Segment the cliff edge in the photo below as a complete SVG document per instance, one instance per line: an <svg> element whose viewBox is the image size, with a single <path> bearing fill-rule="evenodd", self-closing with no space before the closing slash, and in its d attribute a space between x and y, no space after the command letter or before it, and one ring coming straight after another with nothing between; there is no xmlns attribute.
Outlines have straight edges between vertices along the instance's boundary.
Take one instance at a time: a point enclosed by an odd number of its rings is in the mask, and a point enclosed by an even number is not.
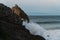
<svg viewBox="0 0 60 40"><path fill-rule="evenodd" d="M29 33L30 32L26 29L25 28L22 24L22 21L19 16L13 13L12 12L11 8L8 7L3 4L0 3L0 40L46 40L42 37L37 35L36 36Z"/></svg>

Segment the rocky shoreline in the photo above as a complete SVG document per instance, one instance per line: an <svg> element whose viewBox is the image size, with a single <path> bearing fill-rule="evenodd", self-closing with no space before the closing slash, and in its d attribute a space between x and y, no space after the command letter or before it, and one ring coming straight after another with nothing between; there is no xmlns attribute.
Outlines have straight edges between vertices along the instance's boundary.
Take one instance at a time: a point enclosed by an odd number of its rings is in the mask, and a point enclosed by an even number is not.
<svg viewBox="0 0 60 40"><path fill-rule="evenodd" d="M0 40L46 40L42 37L37 35L34 35L30 34L30 33L22 24L22 20L19 19L20 17L13 13L12 12L11 8L8 7L3 4L0 3Z"/></svg>

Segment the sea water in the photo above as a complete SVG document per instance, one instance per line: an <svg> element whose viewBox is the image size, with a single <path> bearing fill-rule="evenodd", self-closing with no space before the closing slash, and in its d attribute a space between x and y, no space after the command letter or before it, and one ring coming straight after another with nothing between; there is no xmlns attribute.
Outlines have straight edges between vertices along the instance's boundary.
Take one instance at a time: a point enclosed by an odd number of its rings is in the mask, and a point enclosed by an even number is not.
<svg viewBox="0 0 60 40"><path fill-rule="evenodd" d="M41 26L42 27L49 30L46 30L51 34L49 34L51 37L52 38L47 40L60 40L60 16L30 16L31 21L35 22Z"/></svg>
<svg viewBox="0 0 60 40"><path fill-rule="evenodd" d="M46 29L60 29L60 16L29 16L31 22L32 21L38 23L39 25Z"/></svg>
<svg viewBox="0 0 60 40"><path fill-rule="evenodd" d="M58 16L51 16L53 17L47 16L43 16L45 17L38 17L32 18L30 22L28 23L25 22L24 25L25 23L25 28L28 29L31 34L35 35L39 35L43 37L47 40L60 40L60 18L59 20ZM38 18L40 18L44 19L42 20ZM50 30L48 30L46 29L50 29ZM53 30L51 30L51 29L55 29ZM34 23L35 22L37 23Z"/></svg>
<svg viewBox="0 0 60 40"><path fill-rule="evenodd" d="M51 37L49 33L49 31L48 31L42 27L38 24L33 22L28 22L30 23L25 22L25 24L23 21L23 25L24 24L26 29L30 31L29 32L33 35L38 35L43 37L47 40L51 39Z"/></svg>

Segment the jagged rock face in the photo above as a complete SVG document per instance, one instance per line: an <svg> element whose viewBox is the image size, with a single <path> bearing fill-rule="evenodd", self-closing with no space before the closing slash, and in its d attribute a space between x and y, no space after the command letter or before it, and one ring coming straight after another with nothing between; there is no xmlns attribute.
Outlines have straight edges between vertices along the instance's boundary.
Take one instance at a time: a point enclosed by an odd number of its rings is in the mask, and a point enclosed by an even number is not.
<svg viewBox="0 0 60 40"><path fill-rule="evenodd" d="M29 24L30 21L28 16L16 3L16 5L12 7L12 12L13 12L17 15L21 17L23 20L23 21L27 21Z"/></svg>
<svg viewBox="0 0 60 40"><path fill-rule="evenodd" d="M39 36L37 36L30 34L28 30L26 29L25 28L22 24L22 19L21 21L20 17L13 13L12 14L12 10L8 7L2 4L0 4L0 40L45 40L43 37Z"/></svg>
<svg viewBox="0 0 60 40"><path fill-rule="evenodd" d="M21 19L20 21L21 18L19 17L15 14L14 14L10 8L2 4L0 4L0 16L1 20L7 21L8 22L17 24L21 23Z"/></svg>

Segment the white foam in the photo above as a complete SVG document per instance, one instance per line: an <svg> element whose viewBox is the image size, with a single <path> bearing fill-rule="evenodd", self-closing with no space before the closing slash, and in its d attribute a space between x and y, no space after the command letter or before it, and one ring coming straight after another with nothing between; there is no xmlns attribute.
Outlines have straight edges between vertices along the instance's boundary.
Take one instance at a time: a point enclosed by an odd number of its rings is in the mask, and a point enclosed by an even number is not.
<svg viewBox="0 0 60 40"><path fill-rule="evenodd" d="M43 37L47 40L60 40L60 30L47 30L41 27L39 24L31 22L30 23L24 22L23 22L25 26L25 28L29 30L31 34L35 35L39 35Z"/></svg>
<svg viewBox="0 0 60 40"><path fill-rule="evenodd" d="M58 30L49 30L52 40L60 40L60 29Z"/></svg>
<svg viewBox="0 0 60 40"><path fill-rule="evenodd" d="M31 34L35 35L39 35L42 36L47 40L51 39L48 31L40 26L39 24L31 22L30 23L24 22L25 28L29 30Z"/></svg>

